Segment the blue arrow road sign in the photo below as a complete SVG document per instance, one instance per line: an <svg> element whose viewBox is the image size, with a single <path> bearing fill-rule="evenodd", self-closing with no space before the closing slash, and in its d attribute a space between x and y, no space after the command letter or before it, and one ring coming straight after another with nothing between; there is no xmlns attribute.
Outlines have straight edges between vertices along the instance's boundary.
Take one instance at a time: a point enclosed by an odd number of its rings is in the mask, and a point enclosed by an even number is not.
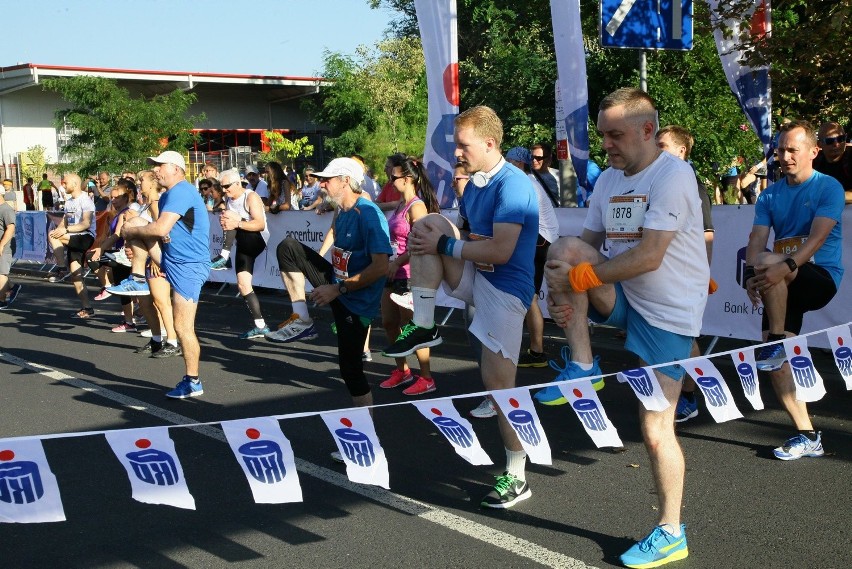
<svg viewBox="0 0 852 569"><path fill-rule="evenodd" d="M601 43L602 47L621 48L686 50L692 49L693 39L692 12L692 0L601 0Z"/></svg>

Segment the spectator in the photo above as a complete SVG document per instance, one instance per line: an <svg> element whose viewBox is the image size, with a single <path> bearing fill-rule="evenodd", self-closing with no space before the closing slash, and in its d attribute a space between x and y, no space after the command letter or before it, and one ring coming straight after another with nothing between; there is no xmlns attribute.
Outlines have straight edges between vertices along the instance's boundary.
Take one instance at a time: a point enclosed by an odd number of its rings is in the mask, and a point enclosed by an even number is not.
<svg viewBox="0 0 852 569"><path fill-rule="evenodd" d="M15 301L21 289L20 283L12 286L9 277L16 247L15 236L15 228L16 214L12 207L6 203L4 196L0 192L0 310L5 310Z"/></svg>
<svg viewBox="0 0 852 569"><path fill-rule="evenodd" d="M35 199L33 184L33 178L28 176L26 184L23 186L23 190L25 207L27 211L32 211L36 210Z"/></svg>
<svg viewBox="0 0 852 569"><path fill-rule="evenodd" d="M52 181L48 180L48 175L44 173L41 181L38 185L38 189L41 193L41 201L44 211L51 210L54 208L54 200L53 191L54 189L59 190Z"/></svg>
<svg viewBox="0 0 852 569"><path fill-rule="evenodd" d="M531 163L532 173L546 191L553 207L560 207L561 202L560 175L558 170L551 167L552 159L552 147L548 144L542 142L535 145L531 148Z"/></svg>
<svg viewBox="0 0 852 569"><path fill-rule="evenodd" d="M818 144L820 151L813 163L814 170L831 176L838 180L845 190L845 203L852 203L852 149L846 143L846 134L842 126L834 121L821 124L818 135Z"/></svg>

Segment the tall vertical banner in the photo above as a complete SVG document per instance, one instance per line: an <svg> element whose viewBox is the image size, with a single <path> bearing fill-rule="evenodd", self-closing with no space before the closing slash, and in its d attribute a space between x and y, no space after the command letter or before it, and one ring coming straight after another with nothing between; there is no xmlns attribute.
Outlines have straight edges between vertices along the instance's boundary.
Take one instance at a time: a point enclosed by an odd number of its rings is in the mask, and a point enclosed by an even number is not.
<svg viewBox="0 0 852 569"><path fill-rule="evenodd" d="M730 19L723 22L718 14L719 0L708 0L714 35L721 62L731 89L764 147L765 152L769 150L771 143L771 84L768 66L753 68L741 64L741 59L744 55L743 51L737 49L739 38L747 34L754 40L771 34L771 17L770 0L755 0L750 15L750 26L748 30L743 30L743 22ZM726 35L720 28L723 23L730 33Z"/></svg>
<svg viewBox="0 0 852 569"><path fill-rule="evenodd" d="M453 136L454 127L453 122L459 111L460 96L459 91L457 37L457 21L456 0L415 0L415 7L425 59L428 95L428 119L424 155L428 175L435 189L441 208L453 207L455 195L452 189L453 168L455 164Z"/></svg>
<svg viewBox="0 0 852 569"><path fill-rule="evenodd" d="M587 179L587 164L589 157L588 116L588 93L584 46L581 25L579 0L550 0L558 75L557 83L560 100L557 106L557 121L561 121L564 125L557 125L557 133L566 132L568 148L577 177L578 185L585 186Z"/></svg>

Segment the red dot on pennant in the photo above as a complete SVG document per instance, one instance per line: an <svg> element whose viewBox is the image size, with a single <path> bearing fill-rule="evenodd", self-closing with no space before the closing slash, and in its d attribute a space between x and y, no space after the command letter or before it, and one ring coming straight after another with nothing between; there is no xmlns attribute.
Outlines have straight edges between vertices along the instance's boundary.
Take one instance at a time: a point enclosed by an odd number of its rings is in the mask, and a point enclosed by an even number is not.
<svg viewBox="0 0 852 569"><path fill-rule="evenodd" d="M341 420L340 418L340 423L349 428L353 427L352 426L352 421L347 418L342 418Z"/></svg>
<svg viewBox="0 0 852 569"><path fill-rule="evenodd" d="M261 434L260 431L254 428L250 428L246 430L246 436L251 439L255 440L259 438Z"/></svg>
<svg viewBox="0 0 852 569"><path fill-rule="evenodd" d="M0 461L9 461L14 459L15 457L15 453L11 450L6 450L0 451Z"/></svg>
<svg viewBox="0 0 852 569"><path fill-rule="evenodd" d="M838 337L837 340L837 342L839 346L843 346L844 342L843 338L842 337Z"/></svg>
<svg viewBox="0 0 852 569"><path fill-rule="evenodd" d="M459 84L458 63L451 63L444 70L442 79L445 96L448 102L455 106L459 106L460 101Z"/></svg>
<svg viewBox="0 0 852 569"><path fill-rule="evenodd" d="M796 355L800 355L802 350L801 349L799 346L795 346L793 350Z"/></svg>
<svg viewBox="0 0 852 569"><path fill-rule="evenodd" d="M152 445L151 444L150 440L146 439L140 439L135 442L135 446L139 448L144 449L148 448Z"/></svg>
<svg viewBox="0 0 852 569"><path fill-rule="evenodd" d="M579 398L582 397L582 393L579 389L575 388L573 391L574 395Z"/></svg>
<svg viewBox="0 0 852 569"><path fill-rule="evenodd" d="M442 416L442 412L438 409L436 408L432 408L431 411L434 415L438 416Z"/></svg>
<svg viewBox="0 0 852 569"><path fill-rule="evenodd" d="M696 374L703 376L704 374L703 370L700 370L702 369L696 367L695 370Z"/></svg>
<svg viewBox="0 0 852 569"><path fill-rule="evenodd" d="M509 401L510 405L515 408L519 408L520 404L519 403L516 399L512 398L510 398Z"/></svg>
<svg viewBox="0 0 852 569"><path fill-rule="evenodd" d="M739 358L741 362L744 362L745 358L745 354L743 352L739 352L738 355Z"/></svg>

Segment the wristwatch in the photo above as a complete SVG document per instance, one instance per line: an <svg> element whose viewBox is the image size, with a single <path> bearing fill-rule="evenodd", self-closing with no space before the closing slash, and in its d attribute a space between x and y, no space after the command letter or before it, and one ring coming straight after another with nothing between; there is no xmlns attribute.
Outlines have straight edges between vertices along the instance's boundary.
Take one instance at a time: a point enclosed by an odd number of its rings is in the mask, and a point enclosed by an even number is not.
<svg viewBox="0 0 852 569"><path fill-rule="evenodd" d="M338 290L341 295L344 295L348 293L348 289L345 283L345 281L340 281L338 285Z"/></svg>
<svg viewBox="0 0 852 569"><path fill-rule="evenodd" d="M797 270L798 266L795 260L791 257L786 257L783 262L786 263L789 268L791 272L795 272Z"/></svg>

